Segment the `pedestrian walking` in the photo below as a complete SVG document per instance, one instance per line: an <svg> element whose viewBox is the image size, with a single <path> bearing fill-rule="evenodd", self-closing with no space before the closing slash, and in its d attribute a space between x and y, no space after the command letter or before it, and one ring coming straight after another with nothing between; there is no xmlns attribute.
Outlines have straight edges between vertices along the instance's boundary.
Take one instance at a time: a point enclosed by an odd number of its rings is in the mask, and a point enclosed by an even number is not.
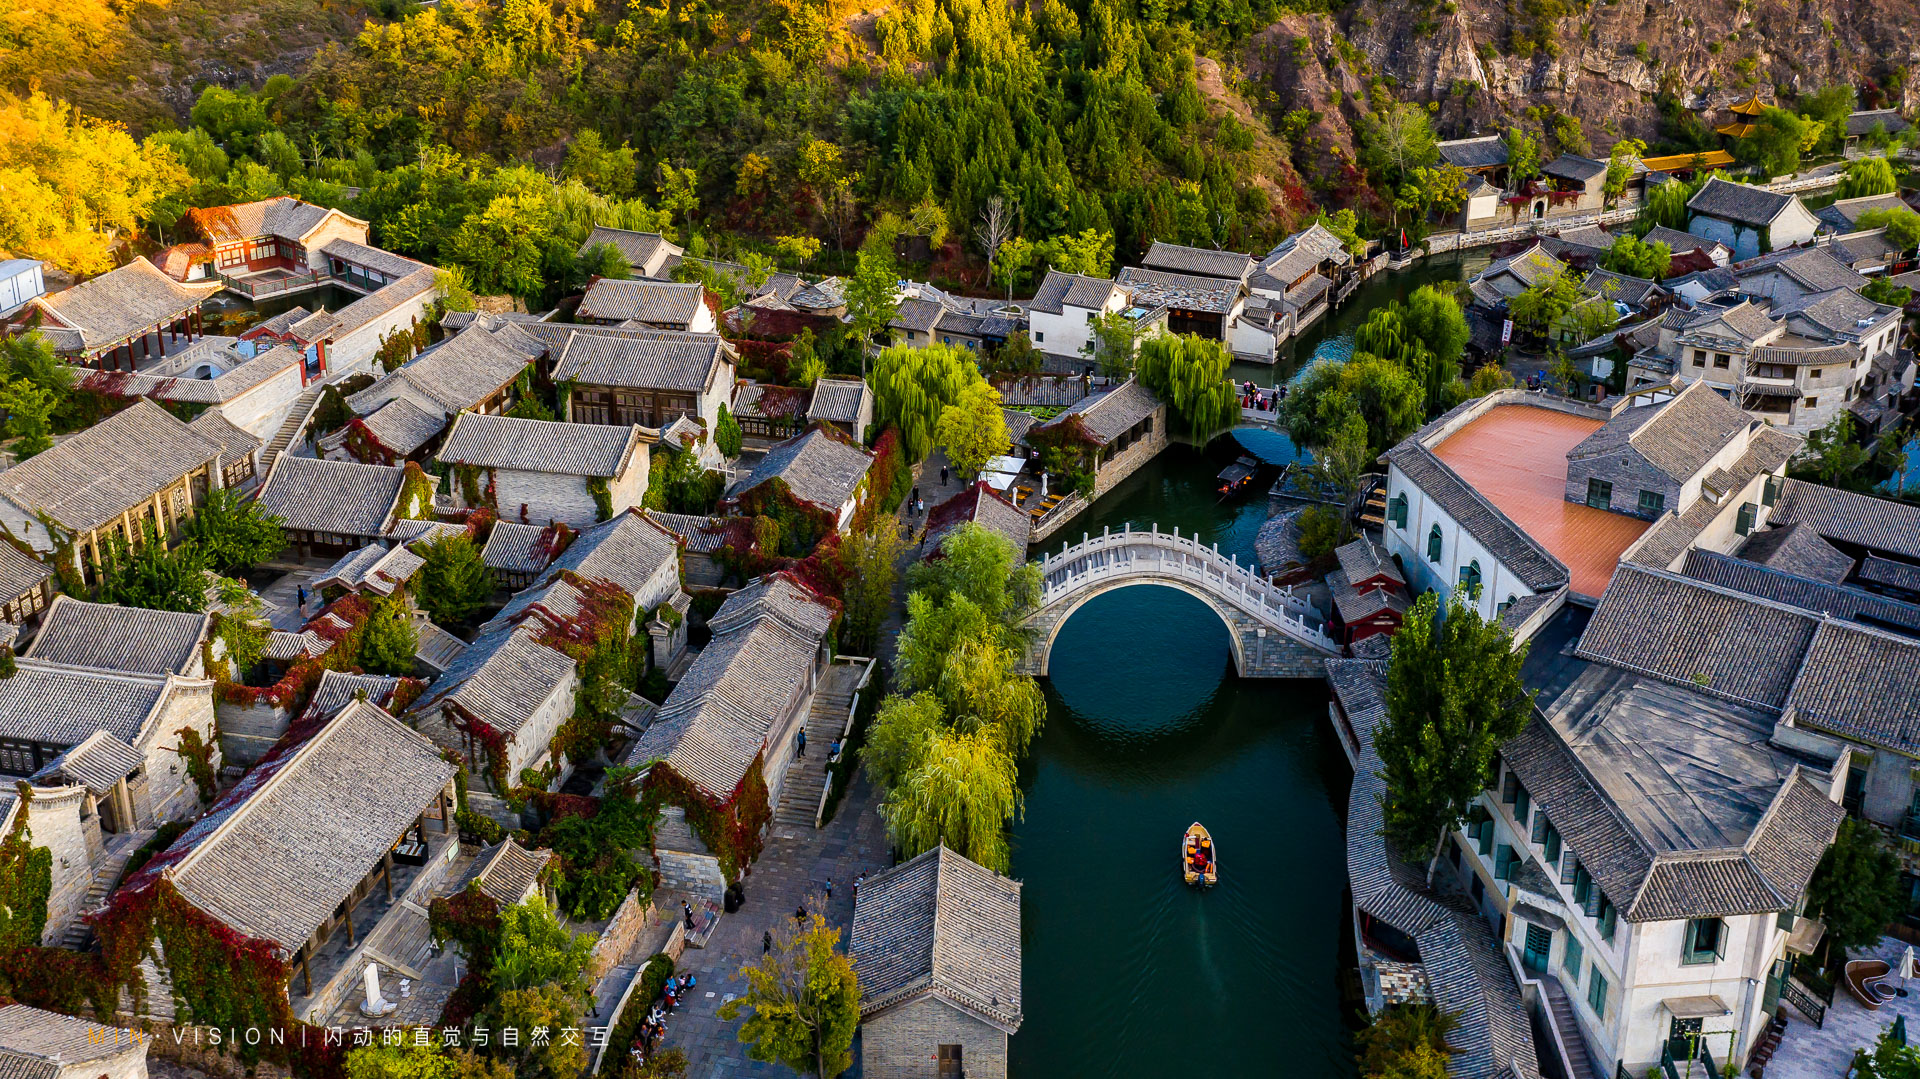
<svg viewBox="0 0 1920 1079"><path fill-rule="evenodd" d="M696 928L694 913L689 902L683 901L683 908L685 923L685 928L690 931Z"/></svg>
<svg viewBox="0 0 1920 1079"><path fill-rule="evenodd" d="M304 609L307 601L307 595L303 585L297 586L298 605L301 612L304 613Z"/></svg>
<svg viewBox="0 0 1920 1079"><path fill-rule="evenodd" d="M855 879L852 886L853 896L857 903L860 888L864 882L865 874L861 872Z"/></svg>
<svg viewBox="0 0 1920 1079"><path fill-rule="evenodd" d="M770 930L763 931L763 955L770 954L773 941Z"/></svg>
<svg viewBox="0 0 1920 1079"><path fill-rule="evenodd" d="M949 481L949 466L943 464L941 471L941 483L943 487L947 485Z"/></svg>
<svg viewBox="0 0 1920 1079"><path fill-rule="evenodd" d="M798 731L797 738L797 756L804 758L807 740L805 728L803 728Z"/></svg>
<svg viewBox="0 0 1920 1079"><path fill-rule="evenodd" d="M833 892L833 882L831 877L827 877L825 881L825 896L827 900L831 901Z"/></svg>
<svg viewBox="0 0 1920 1079"><path fill-rule="evenodd" d="M806 919L807 913L803 903L797 907L794 917L797 923L803 923Z"/></svg>

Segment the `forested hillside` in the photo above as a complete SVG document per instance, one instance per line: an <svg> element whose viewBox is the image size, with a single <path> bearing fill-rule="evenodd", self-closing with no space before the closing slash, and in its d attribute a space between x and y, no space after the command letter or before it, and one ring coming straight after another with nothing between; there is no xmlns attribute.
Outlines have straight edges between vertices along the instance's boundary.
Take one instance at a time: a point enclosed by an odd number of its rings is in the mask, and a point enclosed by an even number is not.
<svg viewBox="0 0 1920 1079"><path fill-rule="evenodd" d="M1759 89L1802 112L1829 83L1867 104L1905 100L1905 11L1692 0L1656 6L1627 0L1360 1L1339 10L1261 0L894 0L879 6L809 0L458 0L383 10L328 0L272 0L263 8L214 10L227 0L22 0L0 18L0 120L22 136L0 150L0 170L15 169L15 203L0 212L0 247L30 255L102 247L93 258L54 257L60 267L86 273L133 250L125 242L170 243L186 209L289 192L369 218L383 247L464 270L475 288L547 303L592 272L573 252L593 223L665 229L696 252L816 272L847 272L870 228L928 235L934 259L911 270L958 287L1024 289L1049 264L1105 273L1156 239L1254 251L1323 212L1343 231L1383 235L1454 203L1458 177L1430 166L1435 138L1516 129L1540 151L1597 154L1625 136L1680 150L1700 144L1706 129L1683 105L1706 94ZM1002 220L991 275L980 222L997 200ZM90 124L89 116L125 122L141 146ZM99 169L100 154L136 157L141 167ZM27 96L39 92L75 103L73 114Z"/></svg>

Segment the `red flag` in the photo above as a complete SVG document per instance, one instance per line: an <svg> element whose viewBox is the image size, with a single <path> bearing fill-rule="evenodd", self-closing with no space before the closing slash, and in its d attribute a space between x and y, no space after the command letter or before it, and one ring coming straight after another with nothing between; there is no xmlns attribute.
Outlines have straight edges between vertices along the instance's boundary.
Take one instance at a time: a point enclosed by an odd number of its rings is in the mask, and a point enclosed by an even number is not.
<svg viewBox="0 0 1920 1079"><path fill-rule="evenodd" d="M1403 250L1409 246L1409 240L1406 230L1403 228L1401 236L1401 245Z"/></svg>

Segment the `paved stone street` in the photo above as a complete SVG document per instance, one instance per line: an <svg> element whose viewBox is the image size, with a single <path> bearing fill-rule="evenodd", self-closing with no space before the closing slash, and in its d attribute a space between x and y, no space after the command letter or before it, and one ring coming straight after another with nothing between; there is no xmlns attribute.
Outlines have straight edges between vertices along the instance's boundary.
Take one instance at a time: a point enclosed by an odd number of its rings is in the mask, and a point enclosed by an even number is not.
<svg viewBox="0 0 1920 1079"><path fill-rule="evenodd" d="M764 850L745 882L747 901L741 911L723 917L706 949L688 949L677 973L692 973L698 981L694 995L669 1018L666 1045L682 1048L690 1059L690 1077L787 1076L793 1073L783 1066L752 1061L737 1037L738 1022L722 1021L716 1013L728 996L744 990L739 968L761 955L763 933L777 924L791 925L795 908L804 902L810 911L821 908L828 879L833 885L832 900L823 904L828 923L844 931L851 927L854 878L861 874L870 874L891 865L890 846L875 807L874 793L862 774L855 781L827 826L818 830L774 825Z"/></svg>

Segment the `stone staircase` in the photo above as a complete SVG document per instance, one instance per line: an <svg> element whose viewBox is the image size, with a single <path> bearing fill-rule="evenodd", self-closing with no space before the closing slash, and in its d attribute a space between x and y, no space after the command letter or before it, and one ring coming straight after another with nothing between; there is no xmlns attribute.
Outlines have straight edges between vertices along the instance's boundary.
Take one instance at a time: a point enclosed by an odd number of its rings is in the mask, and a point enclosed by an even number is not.
<svg viewBox="0 0 1920 1079"><path fill-rule="evenodd" d="M1556 1026L1562 1037L1570 1043L1563 1046L1573 1074L1568 1079L1594 1079L1598 1073L1592 1063L1571 1002L1564 988L1555 976L1542 973L1539 979Z"/></svg>
<svg viewBox="0 0 1920 1079"><path fill-rule="evenodd" d="M317 383L306 388L296 400L281 427L263 451L258 471L263 475L269 471L278 457L290 447L317 408L324 385Z"/></svg>
<svg viewBox="0 0 1920 1079"><path fill-rule="evenodd" d="M809 713L804 722L808 741L808 756L794 759L788 769L779 805L774 813L776 823L808 828L814 828L821 798L827 781L826 769L831 743L841 735L852 700L852 689L841 692L830 691L824 686L814 695Z"/></svg>
<svg viewBox="0 0 1920 1079"><path fill-rule="evenodd" d="M118 884L132 855L152 837L157 829L147 828L128 834L115 851L108 853L96 869L81 909L89 913L103 907L113 890ZM74 950L86 950L93 939L92 928L83 920L77 919L67 929L60 942L62 946Z"/></svg>

